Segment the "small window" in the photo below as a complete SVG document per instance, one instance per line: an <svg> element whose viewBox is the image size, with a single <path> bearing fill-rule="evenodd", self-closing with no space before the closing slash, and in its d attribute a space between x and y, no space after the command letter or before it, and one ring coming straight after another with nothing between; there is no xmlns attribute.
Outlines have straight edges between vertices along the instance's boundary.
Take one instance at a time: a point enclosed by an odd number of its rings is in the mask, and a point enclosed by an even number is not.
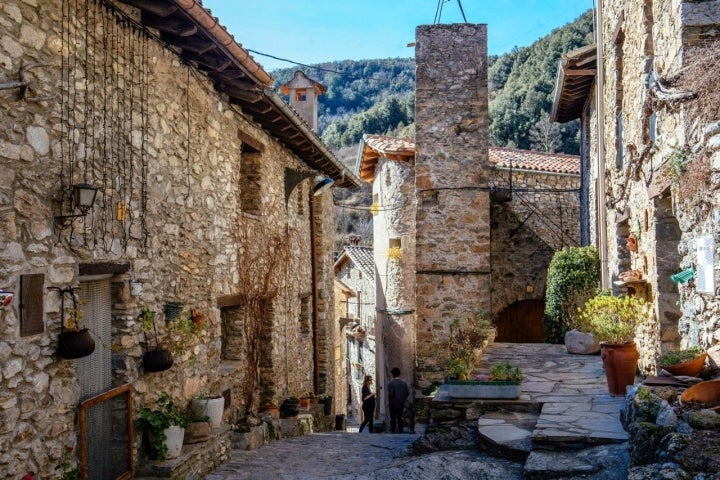
<svg viewBox="0 0 720 480"><path fill-rule="evenodd" d="M306 90L304 89L298 89L295 93L295 100L299 102L303 102L306 101Z"/></svg>
<svg viewBox="0 0 720 480"><path fill-rule="evenodd" d="M390 238L389 241L389 248L400 248L402 247L400 238Z"/></svg>

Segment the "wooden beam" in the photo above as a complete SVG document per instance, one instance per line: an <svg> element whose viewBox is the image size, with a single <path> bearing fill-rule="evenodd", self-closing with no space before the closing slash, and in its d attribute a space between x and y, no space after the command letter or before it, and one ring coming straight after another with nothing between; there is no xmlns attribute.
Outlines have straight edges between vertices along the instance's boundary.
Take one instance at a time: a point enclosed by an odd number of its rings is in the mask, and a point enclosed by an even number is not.
<svg viewBox="0 0 720 480"><path fill-rule="evenodd" d="M82 276L109 274L119 274L128 272L130 269L130 262L126 261L118 261L116 262L107 262L85 263L81 263L79 266L79 275Z"/></svg>
<svg viewBox="0 0 720 480"><path fill-rule="evenodd" d="M211 72L221 72L233 65L232 61L226 57L218 55L214 55L212 52L201 55L188 51L183 51L182 57L189 61L197 63L200 66L204 67Z"/></svg>
<svg viewBox="0 0 720 480"><path fill-rule="evenodd" d="M196 25L177 17L162 17L146 11L143 11L142 16L143 23L162 32L172 34L181 37L191 36L197 33L198 29Z"/></svg>
<svg viewBox="0 0 720 480"><path fill-rule="evenodd" d="M124 3L154 14L161 17L167 17L177 11L177 7L163 0L118 0Z"/></svg>
<svg viewBox="0 0 720 480"><path fill-rule="evenodd" d="M250 147L254 151L259 153L263 151L265 147L264 144L248 134L238 129L238 136L239 140L243 143L243 152L246 146Z"/></svg>
<svg viewBox="0 0 720 480"><path fill-rule="evenodd" d="M593 76L597 73L595 69L567 69L563 71L566 76L584 76L593 75Z"/></svg>
<svg viewBox="0 0 720 480"><path fill-rule="evenodd" d="M217 48L216 44L197 35L189 37L182 37L172 34L162 33L161 38L171 44L180 48L184 51L189 51L201 55Z"/></svg>

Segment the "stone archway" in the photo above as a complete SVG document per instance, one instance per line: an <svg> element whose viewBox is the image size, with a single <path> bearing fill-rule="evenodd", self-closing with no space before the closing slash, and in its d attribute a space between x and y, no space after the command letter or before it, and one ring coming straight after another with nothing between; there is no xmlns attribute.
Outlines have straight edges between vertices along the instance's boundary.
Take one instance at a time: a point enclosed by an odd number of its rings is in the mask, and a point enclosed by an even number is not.
<svg viewBox="0 0 720 480"><path fill-rule="evenodd" d="M497 328L497 334L496 341L500 342L519 343L541 343L544 341L543 320L545 305L544 300L540 299L518 300L507 307L499 313L495 320L495 324Z"/></svg>

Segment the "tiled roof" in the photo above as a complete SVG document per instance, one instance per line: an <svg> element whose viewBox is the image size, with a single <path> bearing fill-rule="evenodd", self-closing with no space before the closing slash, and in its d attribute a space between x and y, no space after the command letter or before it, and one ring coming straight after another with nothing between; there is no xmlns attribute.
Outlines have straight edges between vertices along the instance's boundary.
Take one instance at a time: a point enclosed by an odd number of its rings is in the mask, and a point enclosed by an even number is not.
<svg viewBox="0 0 720 480"><path fill-rule="evenodd" d="M345 246L344 249L345 250L336 263L336 267L343 263L346 257L353 262L356 267L362 271L365 276L371 280L375 279L375 267L373 249L368 247L354 246Z"/></svg>
<svg viewBox="0 0 720 480"><path fill-rule="evenodd" d="M381 135L375 135L365 134L358 153L358 162L356 171L361 179L370 183L373 181L378 158L382 157L394 160L404 160L409 161L414 160L415 152L415 143L412 139L392 137Z"/></svg>
<svg viewBox="0 0 720 480"><path fill-rule="evenodd" d="M501 147L489 147L489 160L498 168L510 168L545 172L569 174L580 174L579 156L556 153L548 153ZM381 135L364 135L359 154L357 172L361 179L369 182L373 181L378 158L383 157L393 160L402 160L413 161L415 154L415 143L412 139L390 137Z"/></svg>
<svg viewBox="0 0 720 480"><path fill-rule="evenodd" d="M556 153L548 153L517 149L498 147L489 147L489 160L498 167L538 171L580 175L580 156Z"/></svg>

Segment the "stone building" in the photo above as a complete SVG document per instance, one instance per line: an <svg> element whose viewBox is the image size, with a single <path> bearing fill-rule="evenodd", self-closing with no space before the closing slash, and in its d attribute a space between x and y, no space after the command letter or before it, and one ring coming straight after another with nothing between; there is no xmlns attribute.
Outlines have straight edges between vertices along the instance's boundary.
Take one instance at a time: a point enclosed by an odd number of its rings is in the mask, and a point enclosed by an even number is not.
<svg viewBox="0 0 720 480"><path fill-rule="evenodd" d="M337 322L343 327L345 348L346 374L345 383L348 387L346 398L348 420L359 424L361 405L361 388L365 375L376 376L375 356L376 352L376 311L375 307L376 289L376 274L372 248L354 245L345 247L335 264L336 280L352 292L345 304L336 309Z"/></svg>
<svg viewBox="0 0 720 480"><path fill-rule="evenodd" d="M720 306L718 285L720 218L720 124L717 81L713 78L719 60L720 4L717 0L693 1L668 0L646 1L634 2L601 1L598 6L598 43L570 53L560 63L552 117L556 121L581 120L584 242L598 245L601 257L603 285L643 296L653 305L653 317L644 324L637 337L641 353L640 366L643 373L656 373L658 356L666 349L698 345L708 349L716 364L720 358ZM619 279L621 273L630 271L637 277L630 282Z"/></svg>
<svg viewBox="0 0 720 480"><path fill-rule="evenodd" d="M498 328L498 340L511 342L539 342L543 340L542 322L547 265L556 249L579 244L579 158L571 155L542 153L505 148L488 147L488 168L482 173L487 180L490 199L488 233L491 242L488 246L490 286L488 292L488 311ZM378 338L383 340L378 345L379 378L397 363L408 379L416 379L414 362L432 364L444 376L445 365L443 336L438 338L431 354L424 358L421 348L414 350L422 335L415 331L416 308L422 292L415 291L416 247L415 238L416 204L413 199L416 186L415 170L416 144L412 140L365 134L359 153L358 176L373 185L375 261L378 272L377 290ZM477 234L477 229L458 234L460 239L469 238ZM463 308L459 307L445 313L449 317L455 315ZM436 230L443 231L445 223L439 218ZM463 209L449 214L465 218ZM400 255L393 251L393 247L400 247Z"/></svg>
<svg viewBox="0 0 720 480"><path fill-rule="evenodd" d="M334 338L339 335L333 314L332 197L326 192L314 197L311 177L319 173L347 188L360 182L336 160L310 128L271 88L272 79L196 0L112 1L8 0L0 8L0 167L0 289L14 292L14 299L0 314L0 478L20 478L29 471L44 479L58 476L54 468L68 446L87 459L90 478L102 478L98 471L130 471L133 458L142 467L141 431L132 436L121 426L132 423L125 406L152 405L163 390L183 407L194 394L224 394L226 401L225 421L232 423L295 392L331 393L335 387ZM84 312L82 321L95 339L95 350L89 357L67 361L57 356L58 336L71 315L71 305ZM201 474L227 456L228 428L213 433L222 439L216 447L194 456L192 468L179 466L177 475ZM167 370L151 374L143 363L143 354L157 341L173 350L174 364ZM97 189L94 202L85 210L73 194L88 185ZM142 307L155 313L156 327L143 332ZM192 311L206 320L203 326L183 330ZM106 409L105 399L114 395L122 402ZM168 322L179 305L182 319Z"/></svg>

